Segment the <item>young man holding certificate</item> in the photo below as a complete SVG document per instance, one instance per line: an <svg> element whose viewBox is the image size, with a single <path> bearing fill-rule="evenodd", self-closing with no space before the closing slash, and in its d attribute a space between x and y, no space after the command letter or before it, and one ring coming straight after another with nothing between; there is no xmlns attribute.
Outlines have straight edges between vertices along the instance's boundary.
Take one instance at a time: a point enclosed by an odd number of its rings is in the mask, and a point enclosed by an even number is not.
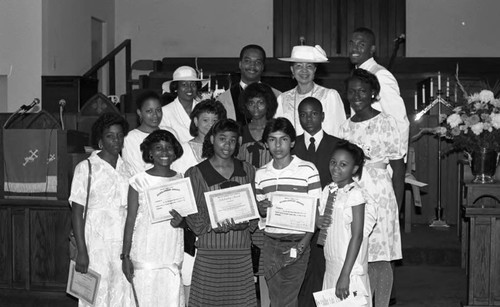
<svg viewBox="0 0 500 307"><path fill-rule="evenodd" d="M268 122L263 133L263 138L273 157L272 161L257 170L255 178L256 194L260 212L263 217L267 217L267 226L264 218L261 222L265 228L265 238L263 254L264 260L264 273L268 285L271 302L271 306L298 306L298 296L306 271L310 250L309 243L313 234L314 226L309 224L314 220L316 209L316 204L321 192L321 185L318 172L315 165L291 155L291 150L295 143L296 134L293 125L286 118L277 118ZM278 227L270 226L276 224L270 222L279 215L279 222L290 221L289 226L283 224ZM276 211L287 204L289 210ZM297 220L295 216L302 216L303 220ZM287 217L287 212L291 213Z"/></svg>

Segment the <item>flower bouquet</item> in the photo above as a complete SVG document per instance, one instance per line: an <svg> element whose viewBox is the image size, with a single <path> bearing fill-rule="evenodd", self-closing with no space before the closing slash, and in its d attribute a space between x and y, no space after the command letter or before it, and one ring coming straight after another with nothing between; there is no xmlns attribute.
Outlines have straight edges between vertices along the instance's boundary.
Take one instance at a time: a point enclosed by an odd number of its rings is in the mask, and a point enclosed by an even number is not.
<svg viewBox="0 0 500 307"><path fill-rule="evenodd" d="M453 145L453 150L463 150L468 155L472 170L476 177L473 182L479 182L483 183L492 182L498 161L498 153L500 150L500 99L494 97L493 91L483 90L479 93L476 93L467 97L465 103L461 106L455 107L450 115L443 115L440 119L440 126L429 130L434 133L451 141Z"/></svg>

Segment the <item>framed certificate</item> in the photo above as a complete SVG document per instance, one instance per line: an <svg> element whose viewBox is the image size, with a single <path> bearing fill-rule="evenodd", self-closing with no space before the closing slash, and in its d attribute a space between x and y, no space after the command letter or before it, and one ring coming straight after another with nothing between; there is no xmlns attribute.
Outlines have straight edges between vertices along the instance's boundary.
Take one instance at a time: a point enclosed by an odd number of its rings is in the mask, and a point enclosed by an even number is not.
<svg viewBox="0 0 500 307"><path fill-rule="evenodd" d="M89 269L87 273L83 274L75 271L75 262L70 260L70 266L69 270L67 287L66 292L71 295L79 299L84 301L92 306L94 306L97 297L99 285L101 279L101 275L93 270Z"/></svg>
<svg viewBox="0 0 500 307"><path fill-rule="evenodd" d="M146 191L146 199L150 214L152 223L156 223L172 219L170 212L173 208L183 217L187 216L191 214L197 213L197 208L191 184L190 178L183 178L177 180L171 181L163 185L151 188Z"/></svg>
<svg viewBox="0 0 500 307"><path fill-rule="evenodd" d="M227 219L234 219L235 223L245 222L253 219L260 218L253 190L250 184L246 184L238 186L204 193L210 218L212 228L216 228L218 227L217 223L221 223Z"/></svg>
<svg viewBox="0 0 500 307"><path fill-rule="evenodd" d="M309 196L310 195L304 193L284 192L275 192L271 194L271 199L272 207L267 209L267 215L266 226L270 226L298 231L309 232L314 232L315 228L315 220L316 214L317 198Z"/></svg>

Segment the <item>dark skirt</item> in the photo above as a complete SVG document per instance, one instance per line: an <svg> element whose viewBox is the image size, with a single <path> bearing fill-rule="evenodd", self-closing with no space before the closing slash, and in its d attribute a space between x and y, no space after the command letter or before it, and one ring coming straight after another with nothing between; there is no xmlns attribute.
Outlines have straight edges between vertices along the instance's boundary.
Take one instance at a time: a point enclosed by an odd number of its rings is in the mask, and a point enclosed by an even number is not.
<svg viewBox="0 0 500 307"><path fill-rule="evenodd" d="M246 250L214 250L198 249L193 271L189 302L189 307L206 306L250 306L252 307L257 306L250 249Z"/></svg>

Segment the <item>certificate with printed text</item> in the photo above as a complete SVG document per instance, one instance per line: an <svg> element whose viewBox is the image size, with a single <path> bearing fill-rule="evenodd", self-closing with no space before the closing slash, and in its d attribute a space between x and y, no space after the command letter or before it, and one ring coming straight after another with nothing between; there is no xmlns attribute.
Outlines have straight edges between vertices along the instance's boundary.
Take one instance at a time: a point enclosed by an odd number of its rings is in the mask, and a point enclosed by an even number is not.
<svg viewBox="0 0 500 307"><path fill-rule="evenodd" d="M95 302L97 298L99 285L101 279L101 275L93 270L89 269L87 273L83 274L75 271L75 262L70 260L70 265L69 270L67 287L66 292L71 295L79 299L84 301L94 307Z"/></svg>
<svg viewBox="0 0 500 307"><path fill-rule="evenodd" d="M185 217L191 214L197 213L197 208L192 188L191 182L189 177L168 182L168 183L155 187L146 190L146 199L151 218L151 223L156 223L172 219L170 212L174 208L181 216Z"/></svg>
<svg viewBox="0 0 500 307"><path fill-rule="evenodd" d="M267 213L266 226L288 229L296 231L310 232L314 232L315 228L315 220L316 214L317 198L307 195L309 194L292 192L275 192L271 194L270 200L273 206L267 209Z"/></svg>
<svg viewBox="0 0 500 307"><path fill-rule="evenodd" d="M216 228L218 227L217 223L221 223L227 219L234 219L235 223L245 222L253 219L260 218L253 190L250 184L245 184L233 187L204 193L210 218L212 228Z"/></svg>

